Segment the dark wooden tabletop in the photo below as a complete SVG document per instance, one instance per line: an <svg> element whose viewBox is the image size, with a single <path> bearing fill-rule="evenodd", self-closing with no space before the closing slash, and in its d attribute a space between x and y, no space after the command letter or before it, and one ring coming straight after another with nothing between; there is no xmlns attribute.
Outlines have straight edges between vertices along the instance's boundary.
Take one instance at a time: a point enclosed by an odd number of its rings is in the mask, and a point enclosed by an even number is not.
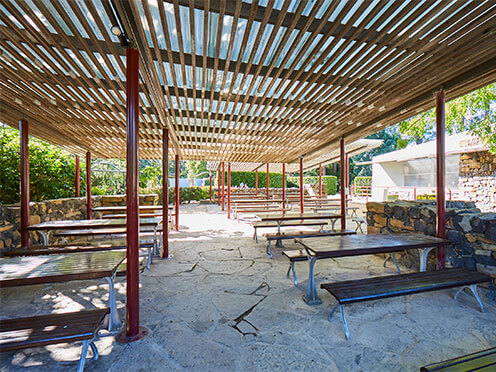
<svg viewBox="0 0 496 372"><path fill-rule="evenodd" d="M6 257L0 258L0 287L11 287L38 284L61 282L66 282L74 280L83 280L100 278L112 276L119 265L126 257L126 251L101 251L99 252L85 252L65 254L34 256L12 257Z"/></svg>
<svg viewBox="0 0 496 372"><path fill-rule="evenodd" d="M353 256L371 254L396 252L408 249L436 247L451 243L447 240L421 234L407 233L405 234L376 234L324 237L301 239L295 241L302 245L313 255L317 257L326 258Z"/></svg>
<svg viewBox="0 0 496 372"><path fill-rule="evenodd" d="M316 213L306 212L302 213L292 212L281 214L283 213L259 214L256 216L262 221L282 221L297 220L326 219L337 219L341 217L339 214L329 213Z"/></svg>
<svg viewBox="0 0 496 372"><path fill-rule="evenodd" d="M125 211L127 210L127 206L104 206L100 207L96 207L92 208L93 213L94 212L112 212ZM160 210L162 209L162 205L141 205L143 206L139 206L139 210L142 211L149 211ZM169 209L173 209L173 206L168 206Z"/></svg>
<svg viewBox="0 0 496 372"><path fill-rule="evenodd" d="M126 227L126 219L94 219L90 220L72 220L50 221L28 226L27 229L31 231L68 230L81 229L93 229L116 228ZM160 218L140 218L140 226L156 226L162 219Z"/></svg>

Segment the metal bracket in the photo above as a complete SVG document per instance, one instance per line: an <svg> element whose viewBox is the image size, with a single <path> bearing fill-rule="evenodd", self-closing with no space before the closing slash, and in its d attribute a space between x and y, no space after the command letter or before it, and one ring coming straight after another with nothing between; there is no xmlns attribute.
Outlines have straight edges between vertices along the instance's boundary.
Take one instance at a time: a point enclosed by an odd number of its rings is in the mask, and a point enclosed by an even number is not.
<svg viewBox="0 0 496 372"><path fill-rule="evenodd" d="M485 309L478 293L477 286L477 284L474 284L470 285L464 286L459 289L454 296L455 301L456 300L458 295L464 290L464 289L469 288L473 294L480 306L482 314L483 313L485 313Z"/></svg>

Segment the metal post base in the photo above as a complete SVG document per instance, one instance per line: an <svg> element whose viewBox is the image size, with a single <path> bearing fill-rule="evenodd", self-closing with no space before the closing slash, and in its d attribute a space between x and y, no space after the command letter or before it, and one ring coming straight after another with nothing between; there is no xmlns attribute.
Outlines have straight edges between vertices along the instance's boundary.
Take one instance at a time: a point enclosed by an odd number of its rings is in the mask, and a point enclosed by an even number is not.
<svg viewBox="0 0 496 372"><path fill-rule="evenodd" d="M390 253L390 254L385 260L383 266L385 268L388 261L391 259L395 265L397 270L398 274L400 274L400 269L397 261L394 255L394 253Z"/></svg>
<svg viewBox="0 0 496 372"><path fill-rule="evenodd" d="M456 293L454 297L455 301L456 300L458 295L466 288L469 288L473 294L480 306L482 314L483 313L485 313L485 309L478 293L477 286L477 284L471 284L473 285L464 286L459 289Z"/></svg>
<svg viewBox="0 0 496 372"><path fill-rule="evenodd" d="M111 312L107 316L108 327L107 328L110 333L114 328L120 328L121 324L117 309L115 294L114 279L115 281L115 274L111 277L105 277L105 279L109 285L109 291L108 306Z"/></svg>
<svg viewBox="0 0 496 372"><path fill-rule="evenodd" d="M425 272L426 270L428 255L431 250L435 248L433 247L428 247L430 248L425 248L419 249L420 261L420 272Z"/></svg>
<svg viewBox="0 0 496 372"><path fill-rule="evenodd" d="M315 283L314 270L314 266L317 258L309 255L308 259L309 263L309 277L308 281L307 292L305 296L303 298L305 302L309 305L317 305L322 303L322 301L318 296L316 290Z"/></svg>
<svg viewBox="0 0 496 372"><path fill-rule="evenodd" d="M294 286L297 287L297 277L295 271L294 262L290 262L290 267L289 265L288 271L286 277L289 279L290 272L292 271L293 273Z"/></svg>

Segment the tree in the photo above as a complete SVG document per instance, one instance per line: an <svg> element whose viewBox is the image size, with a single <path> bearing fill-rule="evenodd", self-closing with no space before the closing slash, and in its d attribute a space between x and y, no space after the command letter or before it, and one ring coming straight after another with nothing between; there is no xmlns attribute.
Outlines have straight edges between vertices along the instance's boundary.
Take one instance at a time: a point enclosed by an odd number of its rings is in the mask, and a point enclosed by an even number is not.
<svg viewBox="0 0 496 372"><path fill-rule="evenodd" d="M450 134L463 131L468 131L477 136L488 146L491 153L496 154L496 84L491 84L458 98L452 100L446 103L445 110L445 124L447 133ZM415 116L399 123L399 129L403 137L410 142L421 143L435 138L436 113L434 108L428 111Z"/></svg>

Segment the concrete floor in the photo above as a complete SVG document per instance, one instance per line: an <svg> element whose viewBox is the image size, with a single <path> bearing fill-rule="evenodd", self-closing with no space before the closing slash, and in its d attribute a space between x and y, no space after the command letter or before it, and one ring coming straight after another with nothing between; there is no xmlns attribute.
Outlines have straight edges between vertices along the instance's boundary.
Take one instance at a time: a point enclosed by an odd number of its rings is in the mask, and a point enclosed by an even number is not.
<svg viewBox="0 0 496 372"><path fill-rule="evenodd" d="M496 346L496 306L485 298L485 289L481 290L487 313L481 313L473 297L462 294L456 302L450 290L349 305L346 309L352 340L346 341L339 316L329 323L328 316L334 301L332 297L318 289L324 304L308 307L301 298L306 289L308 270L306 262L296 266L300 282L297 288L286 278L287 260L277 251L272 261L266 255L263 239L256 245L252 239L253 230L248 224L229 221L216 205L181 205L181 233L171 235L171 260L158 260L141 277L141 323L151 331L149 336L137 342L125 345L116 343L113 335L103 336L96 342L101 354L99 361L87 360L86 371L273 371L277 370L288 371L418 371L421 365ZM105 306L107 287L103 281L97 280L0 290L1 318L68 311ZM81 347L77 342L1 354L0 371L74 371ZM384 270L382 257L364 256L320 261L316 265L317 283L396 273L391 262ZM125 283L122 277L117 286L121 319L125 318ZM293 242L286 242L286 248L297 248Z"/></svg>

